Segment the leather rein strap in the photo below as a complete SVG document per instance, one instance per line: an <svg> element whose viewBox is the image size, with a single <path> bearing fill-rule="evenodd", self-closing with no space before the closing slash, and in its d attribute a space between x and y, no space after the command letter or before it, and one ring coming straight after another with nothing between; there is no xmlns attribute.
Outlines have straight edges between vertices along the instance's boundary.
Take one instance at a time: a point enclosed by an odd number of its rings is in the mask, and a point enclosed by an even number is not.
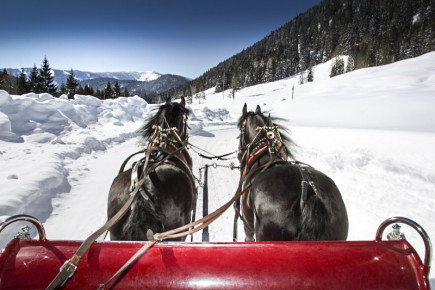
<svg viewBox="0 0 435 290"><path fill-rule="evenodd" d="M104 284L100 284L99 289L103 289L133 264L139 258L158 242L162 242L163 240L177 238L189 235L199 231L210 225L215 220L219 217L238 199L247 191L250 189L250 185L243 187L245 180L258 170L248 173L248 169L246 165L245 166L239 182L237 190L233 197L229 201L212 213L199 220L175 229L161 233L154 234L149 230L147 234L149 239L149 241L142 247L108 280ZM273 162L270 162L260 169L263 171L267 169Z"/></svg>
<svg viewBox="0 0 435 290"><path fill-rule="evenodd" d="M76 270L79 263L84 255L99 236L100 236L120 219L123 217L130 207L138 192L140 188L143 184L146 178L142 178L135 189L130 195L129 199L127 201L123 206L114 216L95 232L84 241L72 258L66 261L60 269L60 271L54 279L49 285L46 289L54 289L63 288L66 283L74 274ZM149 159L150 154L151 142L147 149L146 159L145 163L147 164Z"/></svg>
<svg viewBox="0 0 435 290"><path fill-rule="evenodd" d="M141 187L144 183L147 176L159 165L166 160L171 158L186 147L182 146L168 155L162 160L152 165L136 185L135 189L131 193L129 198L123 206L114 216L95 232L85 240L74 255L64 263L59 272L46 289L60 289L64 287L66 283L74 274L82 258L99 236L109 229L124 216L129 209ZM144 168L147 168L147 166L151 152L152 143L150 142L147 147Z"/></svg>

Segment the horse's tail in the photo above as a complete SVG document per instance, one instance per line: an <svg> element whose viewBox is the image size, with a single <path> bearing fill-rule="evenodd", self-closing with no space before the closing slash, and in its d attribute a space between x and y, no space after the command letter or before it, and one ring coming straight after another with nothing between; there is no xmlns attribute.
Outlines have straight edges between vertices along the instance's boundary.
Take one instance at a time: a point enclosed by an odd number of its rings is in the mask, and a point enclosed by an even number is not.
<svg viewBox="0 0 435 290"><path fill-rule="evenodd" d="M327 240L326 233L327 222L329 219L329 214L325 205L321 198L315 194L310 196L301 212L301 221L299 231L296 236L296 241L306 241Z"/></svg>

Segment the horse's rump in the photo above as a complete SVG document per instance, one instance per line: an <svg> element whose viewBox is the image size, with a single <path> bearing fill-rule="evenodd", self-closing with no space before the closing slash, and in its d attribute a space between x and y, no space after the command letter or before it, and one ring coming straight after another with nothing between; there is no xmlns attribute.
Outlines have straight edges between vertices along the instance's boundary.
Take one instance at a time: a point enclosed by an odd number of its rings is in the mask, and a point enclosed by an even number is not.
<svg viewBox="0 0 435 290"><path fill-rule="evenodd" d="M146 234L149 228L155 233L181 226L190 222L191 216L191 212L195 198L195 186L192 177L184 170L171 163L166 163L159 166L146 177L143 186L143 190L136 198L129 211L111 229L111 238L117 240L147 240ZM130 196L130 190L132 168L119 174L113 182L109 193L108 208L108 217L109 219L116 214Z"/></svg>
<svg viewBox="0 0 435 290"><path fill-rule="evenodd" d="M343 240L347 238L347 215L341 195L335 183L326 175L310 167L310 176L313 183L317 188L316 192L310 185L307 189L305 205L301 208L302 188L302 178L300 170L296 165L288 162L275 165L256 175L252 181L252 186L248 197L243 200L244 206L255 213L255 224L256 240ZM244 210L247 219L251 218L248 212Z"/></svg>

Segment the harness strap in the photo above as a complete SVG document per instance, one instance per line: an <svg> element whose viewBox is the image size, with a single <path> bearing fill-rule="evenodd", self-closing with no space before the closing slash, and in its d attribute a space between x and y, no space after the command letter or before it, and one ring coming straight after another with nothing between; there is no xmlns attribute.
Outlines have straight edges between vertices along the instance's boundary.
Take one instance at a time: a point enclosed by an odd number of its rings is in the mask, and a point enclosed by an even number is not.
<svg viewBox="0 0 435 290"><path fill-rule="evenodd" d="M125 171L124 170L124 169L129 160L134 156L138 154L146 152L144 151L146 150L141 150L137 152L132 154L128 157L127 158L122 164L118 173L119 174Z"/></svg>
<svg viewBox="0 0 435 290"><path fill-rule="evenodd" d="M301 184L302 190L301 195L300 206L301 210L305 207L308 197L308 186L309 186L313 189L315 194L319 196L319 191L312 178L309 170L313 168L309 165L298 161L292 162L292 163L297 166L301 174L302 179Z"/></svg>
<svg viewBox="0 0 435 290"><path fill-rule="evenodd" d="M85 240L76 252L70 259L66 261L60 269L60 271L57 275L52 281L46 289L54 289L63 288L66 283L74 274L76 270L79 263L84 255L99 236L100 236L120 219L123 217L130 207L138 192L140 187L141 187L146 179L142 178L135 189L130 195L129 199L127 201L123 206L114 216L95 232ZM150 151L149 149L151 145L149 145L147 151L146 159L144 164L147 164L149 159Z"/></svg>
<svg viewBox="0 0 435 290"><path fill-rule="evenodd" d="M129 198L120 210L108 221L104 225L85 240L71 259L65 261L58 274L46 289L54 289L63 288L66 283L74 274L81 259L98 237L115 224L118 220L122 218L128 210L145 181L145 177L151 173L162 162L176 155L174 155L184 148L183 146L165 157L162 161L155 163L148 168L143 178L140 179L135 188L131 193ZM147 148L145 160L144 169L146 169L149 162L149 158L152 150L151 149L152 144L150 142Z"/></svg>
<svg viewBox="0 0 435 290"><path fill-rule="evenodd" d="M247 165L245 165L243 172L239 181L238 187L235 194L229 201L219 208L212 213L204 217L199 220L175 229L161 233L154 234L150 231L148 232L149 236L154 238L147 243L128 261L124 265L124 266L107 281L105 283L101 284L99 289L104 289L111 281L122 273L127 269L140 257L158 242L168 239L176 238L185 236L192 234L205 228L215 220L238 199L247 191L251 188L251 184L245 187L243 187L244 182L246 178L253 174L254 172L248 173ZM262 168L262 171L266 170L272 163L271 161Z"/></svg>

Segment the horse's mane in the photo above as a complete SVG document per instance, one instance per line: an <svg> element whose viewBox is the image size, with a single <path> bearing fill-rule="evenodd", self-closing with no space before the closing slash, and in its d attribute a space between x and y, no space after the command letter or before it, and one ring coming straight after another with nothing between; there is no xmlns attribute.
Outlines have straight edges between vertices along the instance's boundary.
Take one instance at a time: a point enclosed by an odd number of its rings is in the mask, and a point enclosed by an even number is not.
<svg viewBox="0 0 435 290"><path fill-rule="evenodd" d="M157 108L153 109L153 112L158 111L147 119L142 127L137 131L143 137L143 141L147 141L151 137L154 132L153 125L162 126L165 118L170 126L175 126L175 124L178 124L183 115L189 116L191 112L188 108L176 102L166 102L166 103Z"/></svg>
<svg viewBox="0 0 435 290"><path fill-rule="evenodd" d="M292 148L296 145L294 141L290 138L288 134L290 134L288 129L280 124L278 123L282 123L286 121L284 118L276 117L271 116L271 121L274 125L278 125L280 126L280 130L279 130L282 140L284 144L287 149L289 157L293 159L294 159L294 157L292 153ZM257 115L261 117L264 121L266 124L267 120L267 115L269 115L269 111L261 112L262 113L257 113L253 111L248 111L246 114L241 116L238 121L237 125L239 129L240 130L242 126L244 120L245 120L249 117L253 117Z"/></svg>

